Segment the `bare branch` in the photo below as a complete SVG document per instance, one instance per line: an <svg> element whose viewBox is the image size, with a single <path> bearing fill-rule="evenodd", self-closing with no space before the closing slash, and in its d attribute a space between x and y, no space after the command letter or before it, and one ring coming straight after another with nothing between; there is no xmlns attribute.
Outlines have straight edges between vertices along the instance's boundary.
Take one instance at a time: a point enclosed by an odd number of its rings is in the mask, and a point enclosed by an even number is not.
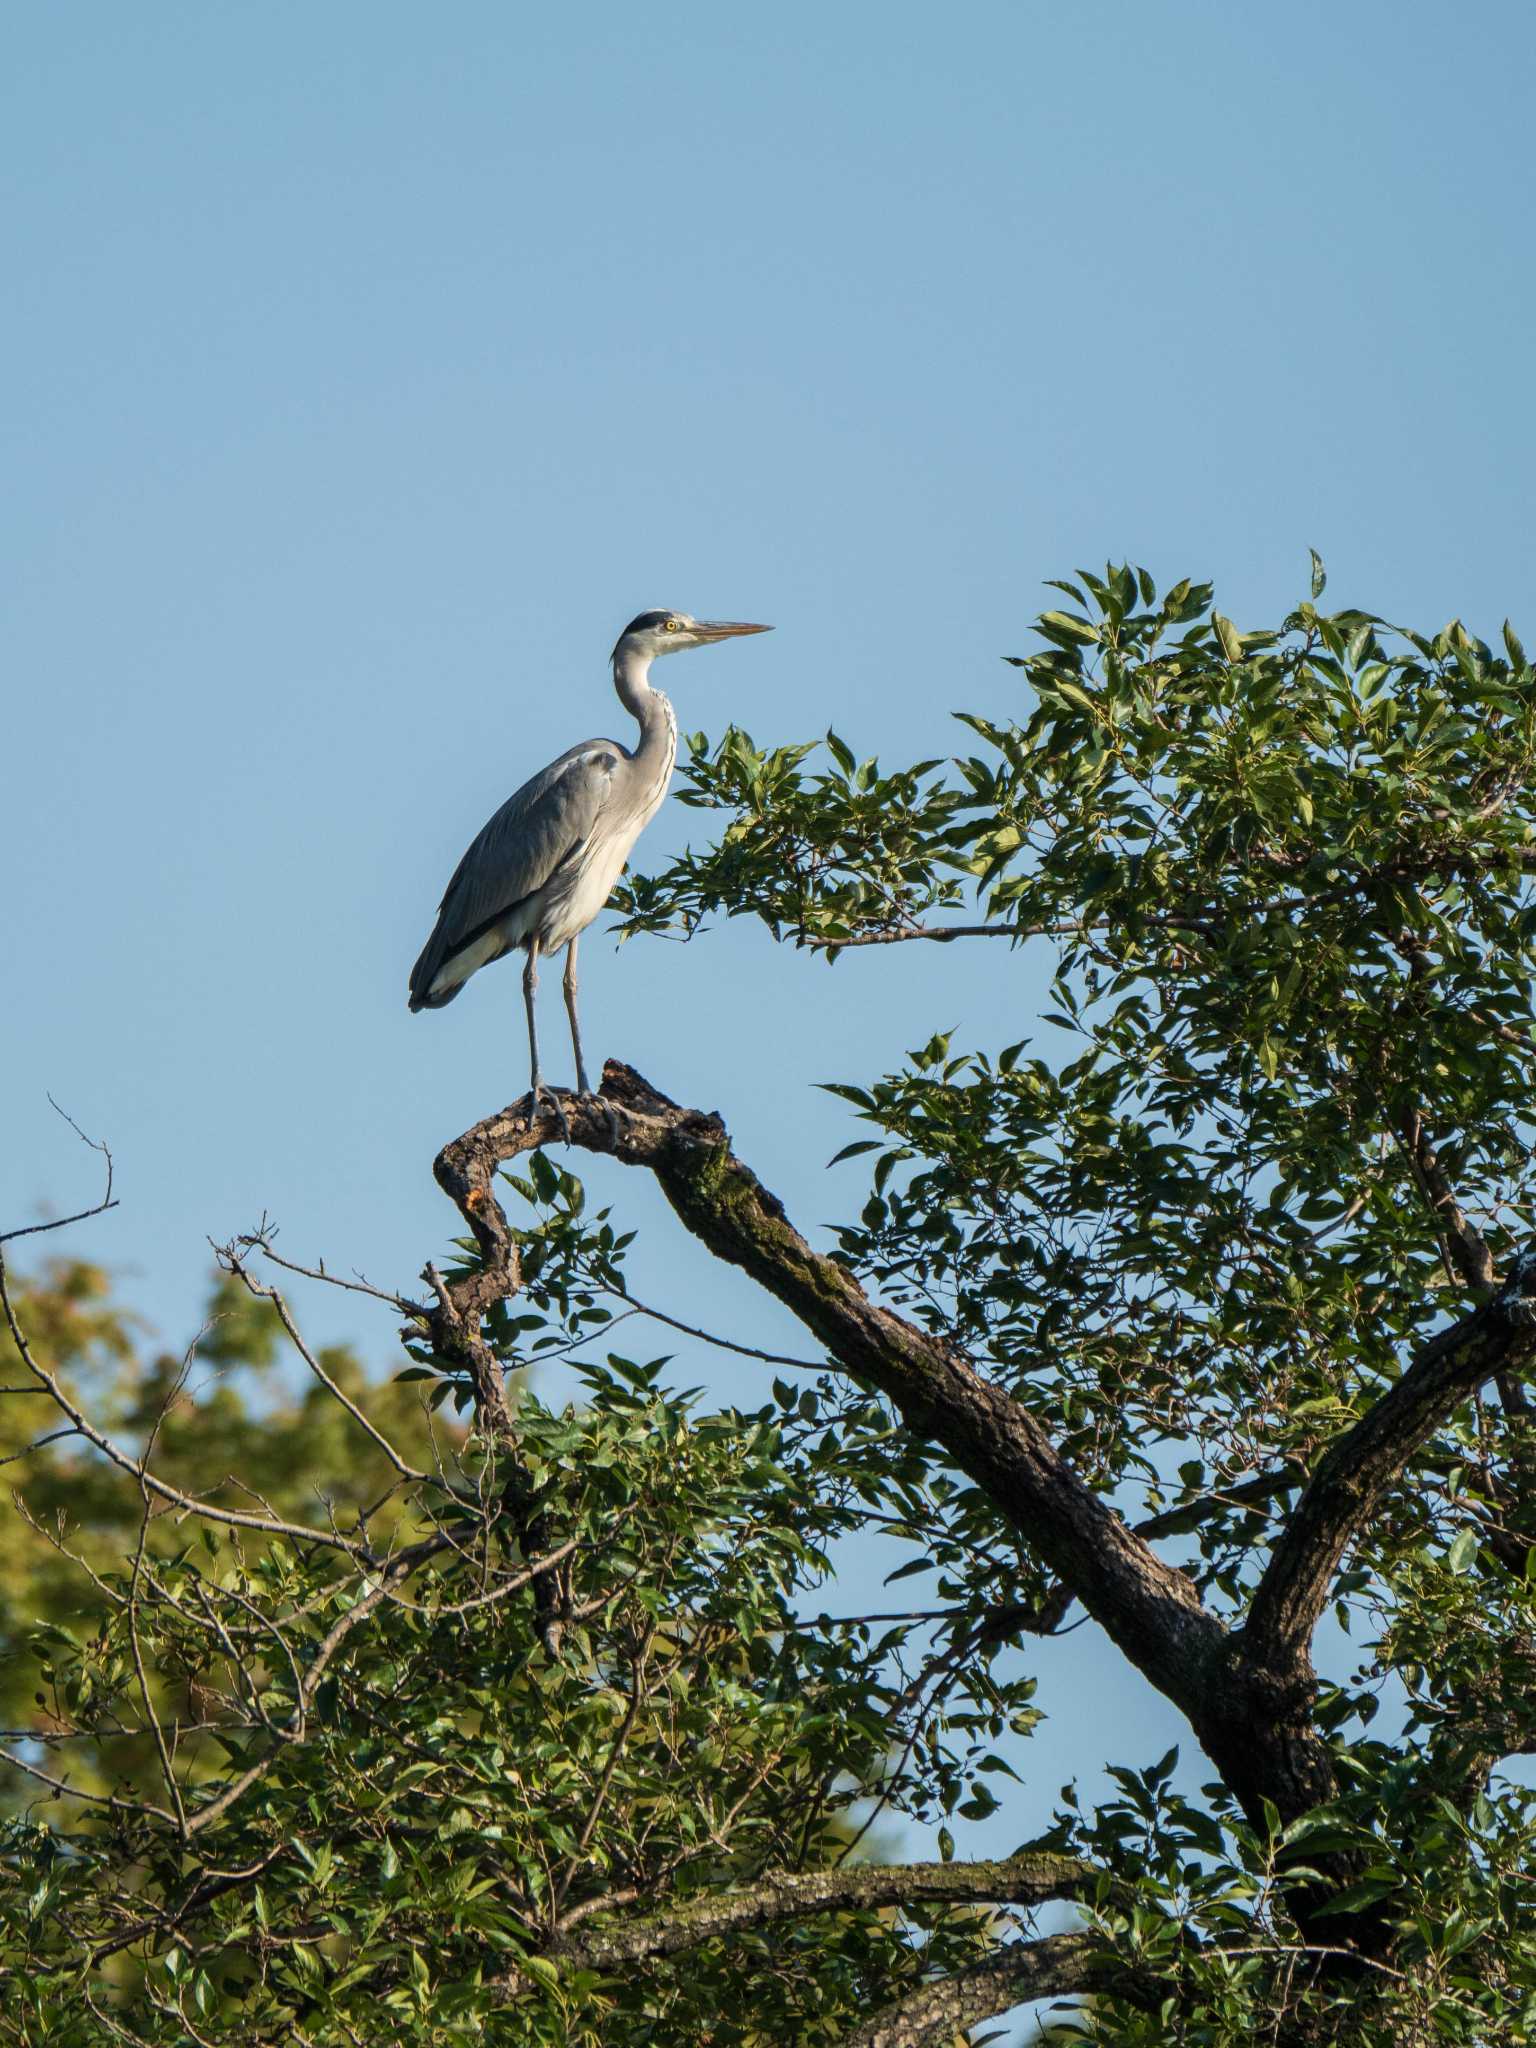
<svg viewBox="0 0 1536 2048"><path fill-rule="evenodd" d="M7 1749L0 1748L0 1760L50 1788L56 1793L106 1808L114 1813L146 1816L166 1822L173 1828L177 1827L177 1817L166 1809L148 1802L126 1799L116 1795L102 1795L78 1788L45 1772Z"/></svg>
<svg viewBox="0 0 1536 2048"><path fill-rule="evenodd" d="M392 1291L378 1287L357 1272L349 1279L330 1272L321 1260L313 1267L291 1260L275 1251L272 1240L277 1228L264 1217L255 1231L242 1234L235 1242L244 1249L258 1251L269 1261L288 1272L347 1291L361 1294L381 1302L404 1314L419 1313L419 1305Z"/></svg>
<svg viewBox="0 0 1536 2048"><path fill-rule="evenodd" d="M45 1234L100 1214L119 1205L113 1196L114 1168L112 1153L103 1141L91 1139L50 1094L47 1099L56 1112L71 1128L86 1146L100 1154L105 1162L105 1185L102 1197L97 1203L71 1215L0 1233L0 1246L17 1239L37 1234Z"/></svg>
<svg viewBox="0 0 1536 2048"><path fill-rule="evenodd" d="M66 1424L33 1440L19 1449L0 1458L0 1467L26 1459L38 1451L58 1441L74 1437L79 1433L73 1424ZM42 1394L43 1389L25 1390Z"/></svg>
<svg viewBox="0 0 1536 2048"><path fill-rule="evenodd" d="M640 1301L627 1292L617 1292L615 1297L629 1304L626 1313L636 1313L713 1347L768 1364L806 1371L825 1371L828 1360L806 1360L744 1344L718 1335L683 1321L666 1312ZM592 1333L581 1341L588 1342L607 1334L605 1330ZM532 1362L540 1362L545 1353Z"/></svg>

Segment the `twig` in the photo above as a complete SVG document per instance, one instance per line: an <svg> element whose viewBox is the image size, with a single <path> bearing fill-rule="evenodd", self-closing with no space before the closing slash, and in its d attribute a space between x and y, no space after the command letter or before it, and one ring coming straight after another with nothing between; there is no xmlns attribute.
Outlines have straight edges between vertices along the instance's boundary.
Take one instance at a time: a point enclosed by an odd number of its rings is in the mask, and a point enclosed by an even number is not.
<svg viewBox="0 0 1536 2048"><path fill-rule="evenodd" d="M149 1802L124 1799L114 1794L103 1795L77 1788L49 1774L6 1749L0 1749L0 1759L32 1778L48 1786L57 1793L104 1807L115 1812L145 1815L164 1821L173 1827L177 1826L176 1816L168 1810Z"/></svg>
<svg viewBox="0 0 1536 2048"><path fill-rule="evenodd" d="M367 1434L402 1478L411 1482L436 1485L440 1483L435 1475L418 1470L402 1457L379 1429L323 1367L302 1336L283 1296L277 1289L263 1284L250 1272L231 1243L223 1247L214 1246L215 1253L254 1298L270 1302L291 1342L313 1375Z"/></svg>
<svg viewBox="0 0 1536 2048"><path fill-rule="evenodd" d="M104 1141L92 1140L49 1093L46 1098L57 1114L64 1120L87 1147L99 1153L105 1161L106 1180L102 1199L94 1205L68 1216L31 1226L20 1227L9 1232L0 1233L0 1247L10 1241L35 1234L47 1233L102 1213L118 1205L113 1197L114 1165L112 1153Z"/></svg>
<svg viewBox="0 0 1536 2048"><path fill-rule="evenodd" d="M229 1526L249 1528L268 1535L286 1535L298 1540L325 1545L367 1560L372 1554L368 1547L334 1533L273 1518L217 1508L180 1491L141 1466L138 1460L89 1422L82 1410L68 1396L55 1376L35 1358L18 1320L9 1289L4 1255L0 1252L0 1306L9 1334L26 1368L34 1374L61 1411L92 1444L122 1470L139 1479L160 1498L191 1514Z"/></svg>
<svg viewBox="0 0 1536 2048"><path fill-rule="evenodd" d="M358 1274L348 1280L325 1269L323 1259L313 1268L288 1259L275 1251L272 1244L273 1230L264 1219L257 1231L245 1234L233 1241L248 1249L257 1250L272 1263L296 1275L348 1291L359 1293L382 1302L407 1315L420 1314L420 1306L395 1292L377 1287Z"/></svg>
<svg viewBox="0 0 1536 2048"><path fill-rule="evenodd" d="M828 1370L828 1360L811 1361L769 1351L728 1339L683 1321L667 1313L640 1301L623 1289L609 1289L614 1296L629 1303L632 1311L712 1346L769 1364L816 1372ZM593 1332L591 1341L607 1333ZM537 1357L529 1363L542 1362Z"/></svg>
<svg viewBox="0 0 1536 2048"><path fill-rule="evenodd" d="M631 1663L630 1695L623 1718L611 1744L589 1809L571 1854L556 1884L551 1901L551 1909L556 1921L607 1801L614 1776L638 1715L642 1700L650 1696L641 1684L658 1624L653 1618Z"/></svg>

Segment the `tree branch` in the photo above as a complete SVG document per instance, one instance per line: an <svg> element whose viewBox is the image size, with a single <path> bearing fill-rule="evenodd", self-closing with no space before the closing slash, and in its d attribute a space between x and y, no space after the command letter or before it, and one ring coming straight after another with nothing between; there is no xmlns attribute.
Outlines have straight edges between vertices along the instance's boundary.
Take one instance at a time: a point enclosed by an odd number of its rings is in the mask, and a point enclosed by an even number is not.
<svg viewBox="0 0 1536 2048"><path fill-rule="evenodd" d="M400 1477L409 1482L447 1488L439 1475L421 1471L407 1462L355 1401L338 1385L305 1340L281 1291L258 1280L246 1264L239 1240L214 1248L215 1256L229 1274L239 1280L253 1299L270 1303L291 1343L313 1376L373 1441Z"/></svg>
<svg viewBox="0 0 1536 2048"><path fill-rule="evenodd" d="M983 1489L1135 1664L1201 1727L1205 1724L1209 1673L1221 1654L1226 1634L1184 1573L1164 1563L1074 1471L1024 1405L978 1373L960 1350L871 1301L846 1267L814 1251L787 1219L782 1205L733 1154L720 1117L678 1107L622 1063L607 1063L599 1099L563 1097L571 1143L650 1170L685 1227L717 1258L741 1268L796 1315L841 1369L890 1397L914 1432L938 1445ZM499 1166L562 1135L553 1108L531 1116L525 1098L446 1145L433 1165L437 1180L467 1221L488 1266L504 1270L517 1252L492 1187Z"/></svg>
<svg viewBox="0 0 1536 2048"><path fill-rule="evenodd" d="M596 1968L684 1952L723 1935L827 1912L941 1903L998 1903L1032 1907L1049 1900L1077 1899L1092 1889L1098 1874L1093 1866L1075 1858L1043 1852L1008 1859L949 1864L932 1862L898 1865L845 1865L829 1870L770 1873L749 1886L690 1899L668 1909L575 1938L558 1932L554 1951ZM585 1924L591 1902L575 1909Z"/></svg>
<svg viewBox="0 0 1536 2048"><path fill-rule="evenodd" d="M1433 1216L1448 1271L1454 1271L1468 1288L1487 1290L1498 1285L1497 1267L1486 1241L1461 1208L1452 1185L1417 1108L1400 1120L1397 1130L1416 1183ZM1517 1380L1502 1372L1495 1375L1502 1406L1508 1414L1522 1412L1528 1404Z"/></svg>
<svg viewBox="0 0 1536 2048"><path fill-rule="evenodd" d="M1259 1662L1285 1664L1304 1651L1330 1595L1333 1574L1351 1540L1366 1524L1414 1452L1476 1387L1500 1371L1521 1372L1536 1355L1536 1250L1527 1249L1515 1261L1495 1298L1429 1341L1393 1387L1327 1453L1288 1520L1258 1586L1242 1638L1245 1654Z"/></svg>
<svg viewBox="0 0 1536 2048"><path fill-rule="evenodd" d="M1468 1288L1494 1288L1498 1283L1497 1269L1487 1244L1461 1208L1418 1109L1403 1117L1396 1128L1416 1183L1434 1217L1436 1230L1444 1243L1448 1265Z"/></svg>
<svg viewBox="0 0 1536 2048"><path fill-rule="evenodd" d="M114 1198L114 1157L105 1142L89 1138L74 1119L49 1095L47 1099L54 1110L70 1127L85 1145L103 1158L105 1169L105 1185L101 1199L89 1207L65 1216L51 1219L31 1226L24 1226L0 1233L0 1246L19 1238L52 1232L113 1209L119 1205Z"/></svg>

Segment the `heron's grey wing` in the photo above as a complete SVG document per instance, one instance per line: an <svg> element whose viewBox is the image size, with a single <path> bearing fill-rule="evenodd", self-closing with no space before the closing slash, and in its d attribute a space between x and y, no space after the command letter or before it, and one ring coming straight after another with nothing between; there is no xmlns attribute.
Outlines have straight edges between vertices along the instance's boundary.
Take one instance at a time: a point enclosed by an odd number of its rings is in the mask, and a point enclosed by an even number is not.
<svg viewBox="0 0 1536 2048"><path fill-rule="evenodd" d="M613 740L592 740L573 748L523 785L493 815L466 851L445 890L436 925L410 976L410 1008L435 1007L451 999L459 984L434 997L431 985L456 955L475 945L545 885L560 867L587 839L610 792L614 769L626 756Z"/></svg>

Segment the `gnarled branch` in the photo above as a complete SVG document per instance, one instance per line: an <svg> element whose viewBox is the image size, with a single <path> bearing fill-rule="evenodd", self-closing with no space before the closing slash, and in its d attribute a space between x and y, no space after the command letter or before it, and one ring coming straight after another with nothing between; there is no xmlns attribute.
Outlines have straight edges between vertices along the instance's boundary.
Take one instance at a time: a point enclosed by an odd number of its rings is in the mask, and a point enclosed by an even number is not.
<svg viewBox="0 0 1536 2048"><path fill-rule="evenodd" d="M914 1432L942 1448L989 1496L1134 1663L1202 1729L1212 1724L1206 1709L1209 1674L1222 1655L1226 1633L1184 1573L1165 1563L1074 1471L1027 1408L978 1372L959 1349L872 1301L845 1266L815 1252L789 1221L782 1205L732 1152L721 1118L679 1107L627 1066L609 1061L598 1099L565 1096L563 1106L571 1143L651 1171L686 1228L718 1258L741 1268L792 1311L845 1372L888 1396ZM506 1271L516 1249L492 1186L502 1164L564 1135L553 1108L531 1114L526 1098L477 1125L442 1149L433 1167L437 1180L465 1217L488 1266Z"/></svg>

